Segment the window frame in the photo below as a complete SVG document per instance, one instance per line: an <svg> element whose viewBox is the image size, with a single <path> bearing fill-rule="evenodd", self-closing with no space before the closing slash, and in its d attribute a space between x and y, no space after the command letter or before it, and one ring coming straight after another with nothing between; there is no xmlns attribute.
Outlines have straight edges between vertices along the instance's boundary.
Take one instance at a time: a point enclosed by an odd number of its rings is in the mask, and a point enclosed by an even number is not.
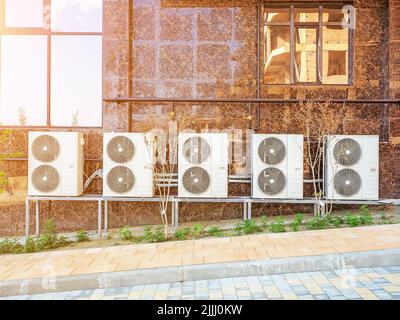
<svg viewBox="0 0 400 320"><path fill-rule="evenodd" d="M344 2L332 4L318 3L291 3L279 4L275 2L269 2L265 1L260 12L262 25L260 30L262 42L261 49L262 53L259 62L262 68L261 77L262 75L261 83L265 86L343 86L348 87L353 85L353 71L354 49L353 45L354 31L352 28L348 27L348 83L336 84L323 83L323 66L322 62L323 58L323 28L327 26L342 26L342 22L323 22L323 9L338 9L349 3ZM266 34L264 30L266 26L285 26L290 28L290 60L289 65L290 79L290 83L268 83L265 79L265 70L264 66L266 58ZM295 32L299 28L315 28L317 40L316 47L316 82L299 82L295 80L295 68L294 70L296 45ZM318 22L294 22L295 8L315 8L318 12ZM289 22L267 22L265 13L267 9L274 9L272 8L288 9L289 13Z"/></svg>
<svg viewBox="0 0 400 320"><path fill-rule="evenodd" d="M101 55L102 65L104 62L104 42L103 38L104 26L104 20L102 16L102 32L78 32L52 31L51 26L51 4L52 0L43 0L43 28L33 27L29 28L21 27L15 27L11 28L5 26L5 0L0 0L0 36L7 35L22 35L26 36L33 35L44 35L47 39L47 87L47 108L46 125L29 125L25 126L17 125L0 125L0 129L16 129L20 128L45 129L51 128L66 129L99 129L103 128L103 102L104 96L103 87L104 71L102 67L102 80L101 78L102 88L101 115L101 126L55 126L51 125L51 64L52 60L51 57L51 44L52 36L58 36L62 35L69 36L101 36L101 46L102 50ZM104 11L104 0L102 0L102 7Z"/></svg>

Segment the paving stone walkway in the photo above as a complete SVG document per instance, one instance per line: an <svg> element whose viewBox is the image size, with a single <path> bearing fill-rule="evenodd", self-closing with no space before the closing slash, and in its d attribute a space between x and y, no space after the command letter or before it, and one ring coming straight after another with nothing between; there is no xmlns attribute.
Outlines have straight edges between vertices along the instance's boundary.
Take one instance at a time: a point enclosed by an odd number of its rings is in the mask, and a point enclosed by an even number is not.
<svg viewBox="0 0 400 320"><path fill-rule="evenodd" d="M162 299L175 300L179 299L190 300L217 300L221 299L232 300L259 299L279 299L292 300L296 299L309 300L333 300L354 299L375 300L379 299L386 300L400 300L400 266L388 267L364 268L354 269L350 268L333 271L284 274L267 276L256 276L173 283L166 283L154 285L146 285L101 289L51 293L9 297L0 299L17 300L23 300L27 299L34 300L40 299L51 300L103 300L126 299L143 300Z"/></svg>
<svg viewBox="0 0 400 320"><path fill-rule="evenodd" d="M71 276L105 272L110 272L191 265L197 265L238 261L261 260L353 252L400 248L400 224L347 228L281 233L269 233L235 237L215 238L148 244L137 244L98 248L68 250L16 255L0 255L0 282L12 280L35 279L41 278L50 274L56 276Z"/></svg>

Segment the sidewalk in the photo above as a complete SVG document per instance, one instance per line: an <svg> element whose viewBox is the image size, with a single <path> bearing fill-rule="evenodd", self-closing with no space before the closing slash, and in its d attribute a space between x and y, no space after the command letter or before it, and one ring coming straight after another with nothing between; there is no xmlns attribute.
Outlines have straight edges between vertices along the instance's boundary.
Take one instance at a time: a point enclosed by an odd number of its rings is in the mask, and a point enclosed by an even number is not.
<svg viewBox="0 0 400 320"><path fill-rule="evenodd" d="M109 272L140 270L169 267L206 265L210 264L228 262L242 262L256 260L273 260L277 258L290 258L306 256L319 256L323 255L400 248L400 225L383 225L363 227L335 229L274 234L263 234L224 238L218 238L171 242L152 244L136 244L102 248L83 249L47 252L33 254L11 255L0 256L0 283L13 280L34 279L39 279L46 276L75 276Z"/></svg>

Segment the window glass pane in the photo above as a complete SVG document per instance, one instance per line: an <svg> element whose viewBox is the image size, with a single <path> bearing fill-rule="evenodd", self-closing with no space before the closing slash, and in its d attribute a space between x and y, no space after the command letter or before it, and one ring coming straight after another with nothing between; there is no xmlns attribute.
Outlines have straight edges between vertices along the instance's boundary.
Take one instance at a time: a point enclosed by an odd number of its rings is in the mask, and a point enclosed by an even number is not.
<svg viewBox="0 0 400 320"><path fill-rule="evenodd" d="M344 13L342 9L343 8L324 8L323 11L323 22L326 23L334 22L337 23L343 22L348 23L348 16L349 16L347 12Z"/></svg>
<svg viewBox="0 0 400 320"><path fill-rule="evenodd" d="M10 28L17 27L27 27L25 28L34 27L43 27L43 0L5 0L5 26Z"/></svg>
<svg viewBox="0 0 400 320"><path fill-rule="evenodd" d="M1 63L0 68L1 72L0 83L0 120L2 125L46 125L47 107L47 42L45 36L2 36L0 39L0 59Z"/></svg>
<svg viewBox="0 0 400 320"><path fill-rule="evenodd" d="M348 37L349 33L347 28L344 29L340 27L323 27L323 55L322 59L323 69L323 82L327 84L348 84Z"/></svg>
<svg viewBox="0 0 400 320"><path fill-rule="evenodd" d="M102 32L102 0L58 0L56 1L52 1L51 17L52 31L78 32Z"/></svg>
<svg viewBox="0 0 400 320"><path fill-rule="evenodd" d="M290 20L289 8L266 8L264 9L265 15L265 21L266 23L277 22L289 22Z"/></svg>
<svg viewBox="0 0 400 320"><path fill-rule="evenodd" d="M296 28L295 37L295 43L296 47L295 52L295 71L295 77L297 82L316 82L317 78L316 77L317 57L316 53L317 43L317 30L314 28Z"/></svg>
<svg viewBox="0 0 400 320"><path fill-rule="evenodd" d="M318 8L295 8L294 11L294 21L297 22L318 22L319 15L318 12Z"/></svg>
<svg viewBox="0 0 400 320"><path fill-rule="evenodd" d="M51 86L52 90L51 97L51 124L55 126L101 126L102 112L102 49L100 36L54 36L52 39L52 55Z"/></svg>
<svg viewBox="0 0 400 320"><path fill-rule="evenodd" d="M268 83L283 84L290 83L290 27L282 26L265 26L265 53L264 76L264 80Z"/></svg>

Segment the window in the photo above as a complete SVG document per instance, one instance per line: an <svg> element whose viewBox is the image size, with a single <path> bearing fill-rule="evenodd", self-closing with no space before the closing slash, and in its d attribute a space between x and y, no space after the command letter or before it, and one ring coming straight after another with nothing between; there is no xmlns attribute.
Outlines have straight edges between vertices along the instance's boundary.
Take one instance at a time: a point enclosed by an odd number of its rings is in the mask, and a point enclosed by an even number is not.
<svg viewBox="0 0 400 320"><path fill-rule="evenodd" d="M283 84L351 84L351 57L352 31L350 27L350 13L346 11L345 7L321 6L311 7L299 4L283 7L265 6L263 14L264 20L264 52L263 57L264 83L268 85Z"/></svg>
<svg viewBox="0 0 400 320"><path fill-rule="evenodd" d="M102 0L0 0L0 126L9 126L100 127L102 120Z"/></svg>

